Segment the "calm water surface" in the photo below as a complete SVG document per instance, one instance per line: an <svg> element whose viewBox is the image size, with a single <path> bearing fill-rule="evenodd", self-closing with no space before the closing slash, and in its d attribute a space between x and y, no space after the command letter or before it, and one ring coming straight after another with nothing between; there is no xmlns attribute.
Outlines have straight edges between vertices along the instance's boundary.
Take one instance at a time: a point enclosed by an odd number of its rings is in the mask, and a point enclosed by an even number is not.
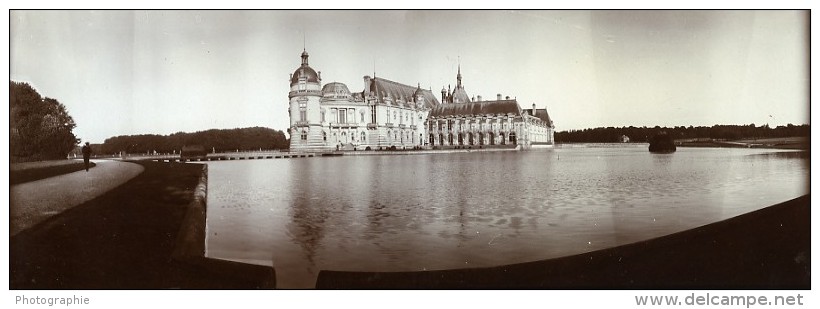
<svg viewBox="0 0 820 309"><path fill-rule="evenodd" d="M207 256L276 267L278 287L313 288L319 270L382 271L413 271L492 266L571 255L657 237L726 219L809 193L809 159L804 155L774 150L744 149L681 148L674 154L649 154L645 145L626 147L566 147L540 151L382 156L357 156L217 162L209 164Z"/></svg>

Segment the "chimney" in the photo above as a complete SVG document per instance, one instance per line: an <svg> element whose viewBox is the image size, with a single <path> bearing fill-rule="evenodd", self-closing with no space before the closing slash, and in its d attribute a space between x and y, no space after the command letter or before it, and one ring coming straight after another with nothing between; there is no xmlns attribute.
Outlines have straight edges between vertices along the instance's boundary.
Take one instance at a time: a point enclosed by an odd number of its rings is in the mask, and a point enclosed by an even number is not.
<svg viewBox="0 0 820 309"><path fill-rule="evenodd" d="M534 102L532 105L532 115L535 116L536 116L536 105Z"/></svg>
<svg viewBox="0 0 820 309"><path fill-rule="evenodd" d="M508 100L511 98L508 96L506 96L505 99Z"/></svg>
<svg viewBox="0 0 820 309"><path fill-rule="evenodd" d="M479 95L478 94L477 99L479 102L482 101L482 97L483 96Z"/></svg>
<svg viewBox="0 0 820 309"><path fill-rule="evenodd" d="M321 83L321 78L322 80L321 75L321 71L316 72L318 73L318 79Z"/></svg>
<svg viewBox="0 0 820 309"><path fill-rule="evenodd" d="M371 81L371 77L369 75L365 75L363 78L364 82L364 90L365 96L372 93L371 84L370 86Z"/></svg>
<svg viewBox="0 0 820 309"><path fill-rule="evenodd" d="M497 99L498 101L502 100L502 94L498 93L497 95Z"/></svg>

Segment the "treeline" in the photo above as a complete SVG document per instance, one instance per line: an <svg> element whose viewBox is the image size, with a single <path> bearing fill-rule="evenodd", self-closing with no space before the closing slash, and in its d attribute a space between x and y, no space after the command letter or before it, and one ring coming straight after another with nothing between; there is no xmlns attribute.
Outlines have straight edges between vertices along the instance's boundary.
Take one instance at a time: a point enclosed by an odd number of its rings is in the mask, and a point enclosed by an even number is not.
<svg viewBox="0 0 820 309"><path fill-rule="evenodd" d="M201 145L209 152L215 150L216 152L256 150L263 149L289 149L289 141L282 131L259 127L250 128L224 129L214 129L189 133L180 132L169 135L134 135L118 136L106 139L100 148L103 154L134 153L179 153L183 146Z"/></svg>
<svg viewBox="0 0 820 309"><path fill-rule="evenodd" d="M675 139L688 139L707 138L721 140L758 139L765 138L810 136L810 126L806 124L797 126L790 124L773 128L767 125L757 126L750 124L748 125L715 125L711 127L700 126L696 127L690 126L662 127L658 126L652 127L602 127L589 129L555 132L555 140L559 143L604 143L621 142L622 135L628 137L630 142L647 142L652 137L664 131Z"/></svg>
<svg viewBox="0 0 820 309"><path fill-rule="evenodd" d="M10 126L10 162L19 162L61 159L65 159L67 155L79 141L72 132L76 125L73 119L67 112L64 105L55 99L41 96L34 88L27 83L10 81L9 96L10 114L9 118Z"/></svg>

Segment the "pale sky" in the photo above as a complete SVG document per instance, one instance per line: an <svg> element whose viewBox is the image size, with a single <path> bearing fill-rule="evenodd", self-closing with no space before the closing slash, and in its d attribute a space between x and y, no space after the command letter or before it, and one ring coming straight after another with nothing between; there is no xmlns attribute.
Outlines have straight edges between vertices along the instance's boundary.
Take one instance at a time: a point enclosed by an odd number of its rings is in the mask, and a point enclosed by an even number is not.
<svg viewBox="0 0 820 309"><path fill-rule="evenodd" d="M323 84L335 81L346 83L352 92L363 90L363 75L375 75L409 85L420 84L439 96L442 86L454 85L459 61L467 94L493 100L497 93L517 98L522 107L547 107L558 131L606 126L663 126L768 123L772 126L809 123L809 13L792 11L97 11L10 11L10 80L30 83L40 94L60 100L77 122L76 135L85 142L100 143L111 136L137 134L169 134L173 132L260 126L286 131L288 124L288 75L298 67L303 46L310 55L310 66L322 72Z"/></svg>

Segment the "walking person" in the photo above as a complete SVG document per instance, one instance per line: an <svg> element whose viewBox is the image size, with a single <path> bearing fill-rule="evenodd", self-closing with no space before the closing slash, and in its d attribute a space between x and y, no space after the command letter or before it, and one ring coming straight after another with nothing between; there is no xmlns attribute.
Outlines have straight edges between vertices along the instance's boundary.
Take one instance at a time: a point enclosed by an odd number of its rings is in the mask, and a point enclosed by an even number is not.
<svg viewBox="0 0 820 309"><path fill-rule="evenodd" d="M89 142L86 142L84 146L82 148L83 158L85 166L86 171L88 172L89 168L89 162L92 150L91 149Z"/></svg>

